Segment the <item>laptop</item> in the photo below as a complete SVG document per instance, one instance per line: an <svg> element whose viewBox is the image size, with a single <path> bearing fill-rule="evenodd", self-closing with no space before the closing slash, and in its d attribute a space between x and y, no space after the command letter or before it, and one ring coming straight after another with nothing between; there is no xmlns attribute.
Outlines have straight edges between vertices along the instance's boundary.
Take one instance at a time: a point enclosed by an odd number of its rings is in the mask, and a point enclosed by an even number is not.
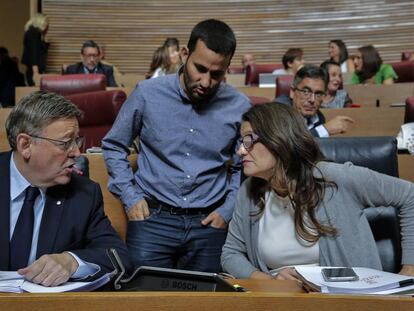
<svg viewBox="0 0 414 311"><path fill-rule="evenodd" d="M276 78L280 76L281 76L281 74L265 73L260 73L259 76L259 87L264 88L274 88L276 85Z"/></svg>

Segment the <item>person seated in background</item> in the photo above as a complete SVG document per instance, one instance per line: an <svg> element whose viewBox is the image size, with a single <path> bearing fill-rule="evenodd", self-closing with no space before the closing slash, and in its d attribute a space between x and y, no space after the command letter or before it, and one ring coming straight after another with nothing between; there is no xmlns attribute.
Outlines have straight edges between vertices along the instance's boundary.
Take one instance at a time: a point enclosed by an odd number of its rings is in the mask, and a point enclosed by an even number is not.
<svg viewBox="0 0 414 311"><path fill-rule="evenodd" d="M353 119L346 116L337 116L327 122L326 121L324 116L320 109L322 102L326 95L327 87L329 80L329 74L323 69L313 65L304 65L296 74L290 91L290 95L281 95L273 101L278 104L282 104L294 107L303 117L306 121L307 127L314 136L319 137L328 137L332 135L343 133L348 129L349 124L354 122Z"/></svg>
<svg viewBox="0 0 414 311"><path fill-rule="evenodd" d="M353 72L355 69L353 60L349 58L348 53L348 51L345 44L342 40L331 40L329 43L328 50L328 54L330 58L330 60L340 64L340 68L342 73Z"/></svg>
<svg viewBox="0 0 414 311"><path fill-rule="evenodd" d="M10 57L7 48L3 47L0 47L0 107L7 107L14 106L15 102L15 90L16 86L25 86L23 74L19 72L18 65L18 61L16 61Z"/></svg>
<svg viewBox="0 0 414 311"><path fill-rule="evenodd" d="M59 94L37 91L26 96L13 108L6 121L7 137L12 151L0 153L0 233L0 271L16 271L30 281L47 286L56 286L65 282L70 278L85 280L98 277L114 270L106 251L109 247L116 249L125 265L130 269L126 245L121 240L111 225L104 212L102 194L99 185L85 177L78 176L74 158L79 157L83 139L79 134L78 118L83 114L76 106Z"/></svg>
<svg viewBox="0 0 414 311"><path fill-rule="evenodd" d="M91 40L88 40L83 43L81 50L81 62L80 62L67 66L64 73L67 74L95 74L99 73L105 75L107 80L107 86L112 87L117 87L113 73L113 67L105 65L100 62L100 52L98 44Z"/></svg>
<svg viewBox="0 0 414 311"><path fill-rule="evenodd" d="M177 72L178 69L181 64L181 61L179 51L173 47L161 46L154 52L149 71L145 75L146 79L154 78Z"/></svg>
<svg viewBox="0 0 414 311"><path fill-rule="evenodd" d="M354 84L393 84L398 77L391 65L387 64L383 64L382 60L378 52L374 46L368 45L359 48L357 54L354 56L355 70L352 76L351 83Z"/></svg>
<svg viewBox="0 0 414 311"><path fill-rule="evenodd" d="M352 101L345 90L339 89L342 85L342 76L340 64L332 60L328 60L324 62L319 66L329 73L329 81L326 94L322 101L321 108L342 108L351 106Z"/></svg>
<svg viewBox="0 0 414 311"><path fill-rule="evenodd" d="M303 67L305 61L303 57L303 50L300 48L289 48L285 53L282 58L282 62L284 67L284 69L277 69L273 71L273 74L284 75L295 75L298 70Z"/></svg>
<svg viewBox="0 0 414 311"><path fill-rule="evenodd" d="M242 157L244 174L250 177L241 185L221 258L223 270L237 278L276 279L297 279L298 275L291 266L302 265L341 266L367 267L381 270L382 268L375 241L367 220L361 214L365 207L393 207L399 209L402 243L402 267L401 274L414 275L414 221L414 184L349 163L341 164L325 161L317 143L307 130L300 114L289 106L268 104L254 106L242 116L241 143L237 153Z"/></svg>
<svg viewBox="0 0 414 311"><path fill-rule="evenodd" d="M242 55L241 65L242 63L243 72L245 72L247 67L247 66L256 64L256 60L254 55L250 53L249 53Z"/></svg>

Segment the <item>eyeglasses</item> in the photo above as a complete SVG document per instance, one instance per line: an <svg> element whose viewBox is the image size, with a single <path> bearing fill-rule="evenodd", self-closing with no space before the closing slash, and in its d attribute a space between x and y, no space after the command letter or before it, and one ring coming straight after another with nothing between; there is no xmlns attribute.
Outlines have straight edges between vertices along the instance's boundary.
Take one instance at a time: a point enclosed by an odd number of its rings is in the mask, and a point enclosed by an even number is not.
<svg viewBox="0 0 414 311"><path fill-rule="evenodd" d="M58 140L40 136L30 135L30 136L34 138L46 140L54 144L64 151L69 152L73 150L76 145L79 149L83 146L84 142L84 137L78 137L71 139L67 141Z"/></svg>
<svg viewBox="0 0 414 311"><path fill-rule="evenodd" d="M304 89L300 89L296 87L295 90L300 92L302 98L307 99L311 98L312 94L315 96L315 99L320 100L322 100L326 94L325 92L319 91L314 92L309 89L305 88Z"/></svg>
<svg viewBox="0 0 414 311"><path fill-rule="evenodd" d="M99 54L81 54L86 58L98 58L99 56Z"/></svg>
<svg viewBox="0 0 414 311"><path fill-rule="evenodd" d="M249 133L251 134L248 134L239 139L239 142L244 145L242 146L247 150L251 149L256 142L260 139L258 135L254 133Z"/></svg>

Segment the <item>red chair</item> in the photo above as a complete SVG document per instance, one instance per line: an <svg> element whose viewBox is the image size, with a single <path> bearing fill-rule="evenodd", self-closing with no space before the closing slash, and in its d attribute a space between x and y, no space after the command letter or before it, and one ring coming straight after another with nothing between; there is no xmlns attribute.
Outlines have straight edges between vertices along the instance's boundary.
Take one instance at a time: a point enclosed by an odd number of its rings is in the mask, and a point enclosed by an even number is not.
<svg viewBox="0 0 414 311"><path fill-rule="evenodd" d="M40 90L58 93L62 95L66 95L104 90L106 89L106 78L104 74L74 74L72 75L67 75L45 76L41 78L40 85Z"/></svg>
<svg viewBox="0 0 414 311"><path fill-rule="evenodd" d="M414 82L414 62L410 61L400 61L402 62L391 63L392 66L394 70L398 76L397 83L408 82Z"/></svg>
<svg viewBox="0 0 414 311"><path fill-rule="evenodd" d="M282 64L255 64L251 65L246 66L246 75L245 84L251 86L255 86L259 85L259 77L260 73L271 73L275 70L284 68Z"/></svg>
<svg viewBox="0 0 414 311"><path fill-rule="evenodd" d="M79 120L80 130L80 135L85 137L85 143L81 151L81 152L85 152L86 149L92 147L100 147L103 138L112 126L122 105L127 97L126 92L119 90L113 90L109 91L101 91L76 94L65 96L81 109L84 114L83 118Z"/></svg>
<svg viewBox="0 0 414 311"><path fill-rule="evenodd" d="M414 122L414 97L409 97L408 99L407 97L405 109L404 123L409 123Z"/></svg>
<svg viewBox="0 0 414 311"><path fill-rule="evenodd" d="M251 104L254 105L256 105L268 103L273 101L266 97L256 96L248 96L249 99Z"/></svg>
<svg viewBox="0 0 414 311"><path fill-rule="evenodd" d="M294 77L293 75L284 75L276 78L276 89L275 96L276 98L282 95L286 95L289 96Z"/></svg>

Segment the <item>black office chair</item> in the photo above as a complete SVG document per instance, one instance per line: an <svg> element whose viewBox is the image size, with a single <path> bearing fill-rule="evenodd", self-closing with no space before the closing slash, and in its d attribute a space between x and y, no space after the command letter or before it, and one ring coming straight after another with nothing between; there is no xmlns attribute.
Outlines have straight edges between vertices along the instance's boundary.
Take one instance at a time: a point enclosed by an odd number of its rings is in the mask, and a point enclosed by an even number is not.
<svg viewBox="0 0 414 311"><path fill-rule="evenodd" d="M343 163L349 161L356 165L366 167L384 174L398 177L397 141L394 137L334 137L329 138L316 138L322 152L327 159L339 163ZM366 208L364 211L371 227L377 246L384 271L398 273L401 268L401 250L399 220L396 209L387 207L382 207L378 208Z"/></svg>

